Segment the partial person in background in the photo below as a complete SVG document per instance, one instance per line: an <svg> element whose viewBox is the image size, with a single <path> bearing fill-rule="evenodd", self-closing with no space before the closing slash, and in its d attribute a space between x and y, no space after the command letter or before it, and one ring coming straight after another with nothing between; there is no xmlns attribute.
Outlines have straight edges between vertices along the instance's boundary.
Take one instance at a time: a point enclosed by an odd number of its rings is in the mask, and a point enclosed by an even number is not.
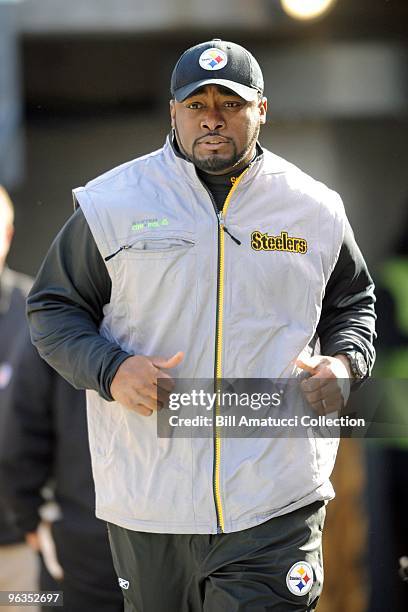
<svg viewBox="0 0 408 612"><path fill-rule="evenodd" d="M408 555L408 527L406 518L408 511L408 439L402 436L398 438L372 440L367 446L367 504L369 524L368 539L368 557L369 575L372 575L369 612L380 612L388 608L394 612L405 612L408 608L408 585L403 583L398 574L398 559ZM406 433L408 420L406 384L401 384L401 379L408 379L408 214L400 225L400 235L396 237L392 251L377 273L378 292L377 297L378 329L378 360L374 373L376 377L392 380L385 406L386 420L394 424L403 424ZM381 576L381 589L377 588L377 576Z"/></svg>
<svg viewBox="0 0 408 612"><path fill-rule="evenodd" d="M118 585L109 548L106 524L95 518L95 495L92 477L86 418L85 395L72 387L41 359L31 343L27 332L19 349L18 366L11 387L11 406L4 423L7 442L0 451L0 473L17 525L34 548L42 549L39 528L42 524L39 510L44 503L42 491L46 483L50 486L60 510L60 518L50 525L57 559L63 571L63 580L52 585L43 571L40 586L44 590L63 590L65 612L121 612L123 608L123 597Z"/></svg>
<svg viewBox="0 0 408 612"><path fill-rule="evenodd" d="M5 264L14 233L14 210L13 205L5 189L0 185L0 449L4 443L4 419L10 399L10 390L11 382L15 374L15 362L17 339L26 326L25 315L25 300L32 282L29 277L11 270ZM10 510L5 504L2 490L0 486L0 591L21 590L35 590L39 587L37 582L38 570L38 555L25 543L23 533L13 525ZM17 612L21 610L37 610L37 607L12 607Z"/></svg>

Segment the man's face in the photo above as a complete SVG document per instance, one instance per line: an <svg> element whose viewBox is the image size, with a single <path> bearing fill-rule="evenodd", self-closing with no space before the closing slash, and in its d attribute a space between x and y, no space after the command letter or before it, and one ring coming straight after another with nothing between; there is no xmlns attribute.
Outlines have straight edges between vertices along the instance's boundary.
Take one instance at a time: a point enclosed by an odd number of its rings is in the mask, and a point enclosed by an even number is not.
<svg viewBox="0 0 408 612"><path fill-rule="evenodd" d="M260 98L252 102L248 102L230 90L216 85L207 85L194 93L182 102L170 101L171 122L176 134L178 144L182 152L200 169L212 174L222 174L239 169L247 164L253 157L261 124L265 123L267 106L266 98Z"/></svg>

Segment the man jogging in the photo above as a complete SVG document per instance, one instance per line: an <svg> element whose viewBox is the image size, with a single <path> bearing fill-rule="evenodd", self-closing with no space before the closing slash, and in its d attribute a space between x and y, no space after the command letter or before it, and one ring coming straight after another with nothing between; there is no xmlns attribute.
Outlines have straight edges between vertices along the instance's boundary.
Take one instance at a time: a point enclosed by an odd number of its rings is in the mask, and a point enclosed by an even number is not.
<svg viewBox="0 0 408 612"><path fill-rule="evenodd" d="M137 612L315 610L322 585L321 538L326 502L335 496L329 480L338 446L332 441L307 438L222 438L214 430L214 438L157 438L157 409L175 378L298 378L305 369L310 376L303 386L308 403L320 414L342 409L346 397L345 378L357 383L369 374L374 360L374 287L349 225L339 195L259 145L258 134L268 112L261 69L252 55L240 45L215 39L185 50L172 72L170 109L172 130L162 149L127 163L73 191L77 210L54 240L27 302L32 338L42 356L76 387L87 389L89 435L96 494L96 515L108 522L114 563L125 599L126 610Z"/></svg>

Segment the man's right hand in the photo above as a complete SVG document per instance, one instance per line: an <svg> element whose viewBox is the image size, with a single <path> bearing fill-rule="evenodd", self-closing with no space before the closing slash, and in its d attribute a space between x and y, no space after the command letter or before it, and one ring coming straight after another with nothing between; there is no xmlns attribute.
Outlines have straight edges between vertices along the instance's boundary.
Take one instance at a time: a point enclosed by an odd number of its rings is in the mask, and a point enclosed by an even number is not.
<svg viewBox="0 0 408 612"><path fill-rule="evenodd" d="M112 381L110 389L113 399L122 405L144 416L150 416L155 410L166 402L169 393L175 385L172 378L164 371L175 367L184 359L184 353L179 352L168 359L158 357L132 356L125 360L119 367Z"/></svg>

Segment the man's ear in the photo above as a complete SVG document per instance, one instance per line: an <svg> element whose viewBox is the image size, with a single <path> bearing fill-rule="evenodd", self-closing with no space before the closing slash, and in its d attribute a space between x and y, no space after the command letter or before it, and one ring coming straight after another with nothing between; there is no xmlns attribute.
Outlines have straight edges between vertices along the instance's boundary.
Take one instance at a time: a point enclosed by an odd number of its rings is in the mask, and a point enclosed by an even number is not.
<svg viewBox="0 0 408 612"><path fill-rule="evenodd" d="M265 125L266 121L267 109L267 98L263 97L260 101L258 105L259 110L260 114L260 123Z"/></svg>
<svg viewBox="0 0 408 612"><path fill-rule="evenodd" d="M170 108L171 126L173 128L175 128L175 100L173 99L172 98L169 102Z"/></svg>

